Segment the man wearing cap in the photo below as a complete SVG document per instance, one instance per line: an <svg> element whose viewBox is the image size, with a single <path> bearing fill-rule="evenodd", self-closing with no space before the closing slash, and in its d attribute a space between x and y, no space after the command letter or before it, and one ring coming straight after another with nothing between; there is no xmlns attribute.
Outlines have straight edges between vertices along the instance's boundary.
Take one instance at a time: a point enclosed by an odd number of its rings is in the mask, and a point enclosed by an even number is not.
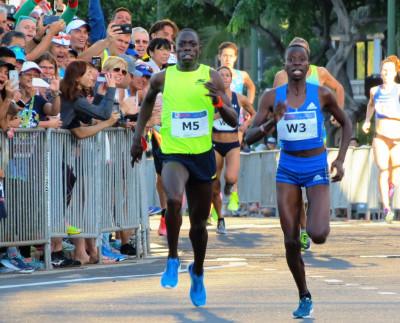
<svg viewBox="0 0 400 323"><path fill-rule="evenodd" d="M61 32L56 36L54 36L51 43L49 48L49 52L53 55L56 60L58 67L60 75L60 79L64 77L68 52L69 52L70 40L70 36L67 34Z"/></svg>
<svg viewBox="0 0 400 323"><path fill-rule="evenodd" d="M85 21L79 19L75 20L74 20L67 25L66 29L66 33L70 35L70 44L71 48L75 50L77 53L81 53L85 50L87 41L89 36L89 33L91 29L90 25L85 22Z"/></svg>
<svg viewBox="0 0 400 323"><path fill-rule="evenodd" d="M21 127L28 128L33 128L38 127L41 118L48 116L56 116L60 113L60 108L59 85L58 80L52 80L49 91L53 97L52 103L50 103L41 96L36 94L37 90L32 84L32 78L40 78L42 72L40 68L35 62L28 61L23 64L20 75L20 91L22 95L21 99L25 104L25 109L18 114L22 117L22 123Z"/></svg>
<svg viewBox="0 0 400 323"><path fill-rule="evenodd" d="M26 62L25 51L24 49L18 46L9 46L8 49L12 50L13 54L14 53L16 60L15 66L16 70L21 71L23 63Z"/></svg>

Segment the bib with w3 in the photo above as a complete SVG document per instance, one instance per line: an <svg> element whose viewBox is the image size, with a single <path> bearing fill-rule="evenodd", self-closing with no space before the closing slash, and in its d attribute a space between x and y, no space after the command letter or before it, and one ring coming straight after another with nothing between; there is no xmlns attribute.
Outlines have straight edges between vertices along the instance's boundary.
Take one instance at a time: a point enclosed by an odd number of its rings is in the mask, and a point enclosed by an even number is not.
<svg viewBox="0 0 400 323"><path fill-rule="evenodd" d="M316 112L314 111L307 112L291 112L285 113L282 119L278 122L277 127L278 132L280 140L294 141L314 138L318 137L318 130Z"/></svg>

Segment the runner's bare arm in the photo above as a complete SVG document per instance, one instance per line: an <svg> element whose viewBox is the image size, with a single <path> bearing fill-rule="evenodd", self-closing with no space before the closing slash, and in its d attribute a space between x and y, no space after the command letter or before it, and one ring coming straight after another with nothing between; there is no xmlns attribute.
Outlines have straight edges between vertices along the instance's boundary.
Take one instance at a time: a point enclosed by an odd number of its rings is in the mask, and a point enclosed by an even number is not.
<svg viewBox="0 0 400 323"><path fill-rule="evenodd" d="M336 167L336 175L331 178L332 182L340 181L343 177L344 174L343 169L343 164L350 141L352 132L352 124L350 119L347 115L342 108L340 108L333 93L325 88L319 87L318 90L320 101L321 106L326 107L329 111L342 127L342 136L339 149L338 155L336 159L332 162L331 167L331 174Z"/></svg>
<svg viewBox="0 0 400 323"><path fill-rule="evenodd" d="M203 85L209 90L209 94L205 95L211 97L213 105L218 105L220 96L223 102L223 106L218 109L222 119L229 125L232 127L236 127L238 123L238 116L235 110L233 109L232 104L225 92L223 82L218 72L214 71L215 70L210 70L211 80Z"/></svg>
<svg viewBox="0 0 400 323"><path fill-rule="evenodd" d="M255 116L251 125L244 134L244 141L249 145L253 144L264 137L267 132L271 131L275 128L276 122L274 118L267 120L269 113L273 111L273 108L275 100L275 91L274 89L264 93L260 101L259 108Z"/></svg>
<svg viewBox="0 0 400 323"><path fill-rule="evenodd" d="M241 126L239 128L240 131L244 132L248 127L251 123L256 114L256 112L253 107L248 98L242 95L238 94L237 95L239 106L243 108L248 114L248 116Z"/></svg>
<svg viewBox="0 0 400 323"><path fill-rule="evenodd" d="M158 93L163 91L164 87L165 77L165 71L156 74L151 78L150 82L150 86L144 99L141 104L141 108L139 114L133 142L131 149L132 164L132 168L135 162L140 162L142 157L143 149L141 138L145 127L152 114L152 113L157 96Z"/></svg>
<svg viewBox="0 0 400 323"><path fill-rule="evenodd" d="M243 71L240 71L241 75L242 73L244 85L247 87L247 96L252 105L253 103L255 98L256 88L253 82L247 72Z"/></svg>

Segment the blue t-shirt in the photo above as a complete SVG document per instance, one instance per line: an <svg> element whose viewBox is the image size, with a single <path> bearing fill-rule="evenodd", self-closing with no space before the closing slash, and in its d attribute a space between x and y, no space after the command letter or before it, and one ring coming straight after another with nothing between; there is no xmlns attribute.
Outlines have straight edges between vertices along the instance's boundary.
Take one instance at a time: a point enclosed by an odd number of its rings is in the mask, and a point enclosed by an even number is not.
<svg viewBox="0 0 400 323"><path fill-rule="evenodd" d="M47 117L44 113L44 105L49 102L40 95L35 95L31 100L26 103L24 109L18 113L18 116L21 116L22 120L21 128L34 128L38 127L39 121L43 120Z"/></svg>

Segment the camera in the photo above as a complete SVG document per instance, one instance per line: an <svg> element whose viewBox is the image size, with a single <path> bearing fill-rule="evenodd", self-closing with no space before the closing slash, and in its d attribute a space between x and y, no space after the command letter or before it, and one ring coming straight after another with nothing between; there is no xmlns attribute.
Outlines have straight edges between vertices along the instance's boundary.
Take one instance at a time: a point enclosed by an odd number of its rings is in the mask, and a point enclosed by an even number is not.
<svg viewBox="0 0 400 323"><path fill-rule="evenodd" d="M44 15L43 20L43 26L46 26L51 24L56 21L59 21L60 20L60 16L52 15Z"/></svg>
<svg viewBox="0 0 400 323"><path fill-rule="evenodd" d="M93 56L95 57L92 57L92 61L93 67L94 65L97 69L99 73L100 72L102 67L101 61L101 57L97 56Z"/></svg>
<svg viewBox="0 0 400 323"><path fill-rule="evenodd" d="M118 25L114 25L114 27L119 27L121 30L123 35L124 34L131 34L132 32L132 25L130 24L120 24Z"/></svg>

